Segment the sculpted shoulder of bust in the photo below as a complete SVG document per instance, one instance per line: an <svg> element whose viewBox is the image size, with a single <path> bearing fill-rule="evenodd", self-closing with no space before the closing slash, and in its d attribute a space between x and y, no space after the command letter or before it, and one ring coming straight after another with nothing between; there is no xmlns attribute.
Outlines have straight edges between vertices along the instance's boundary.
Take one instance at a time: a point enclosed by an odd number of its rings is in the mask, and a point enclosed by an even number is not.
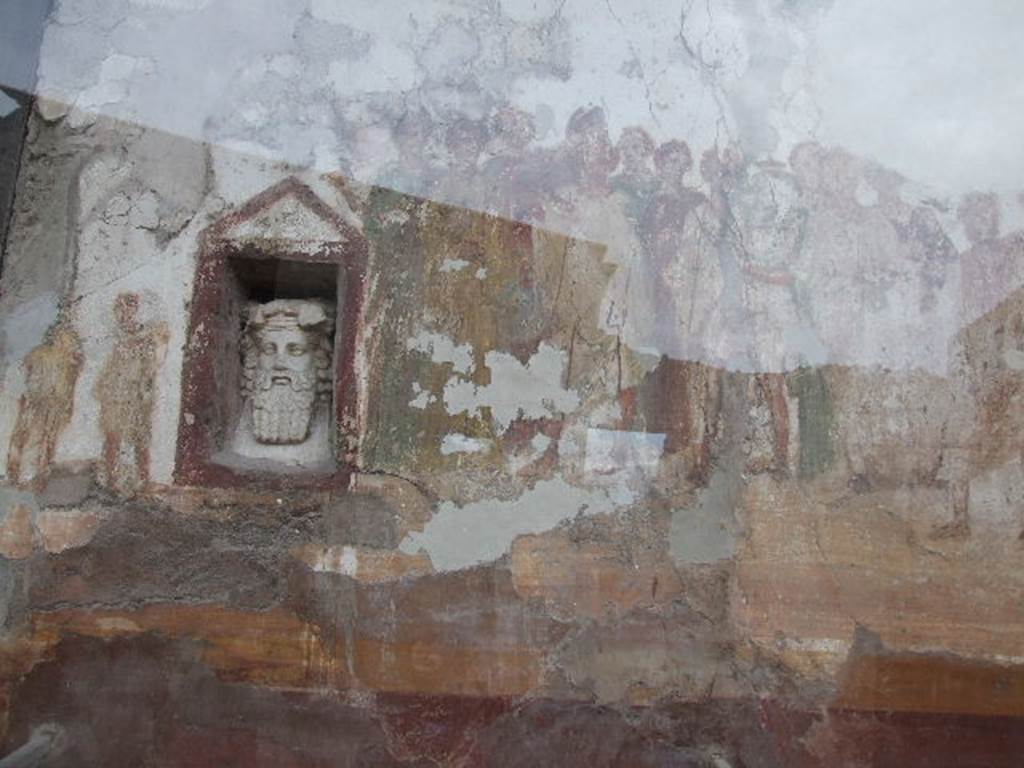
<svg viewBox="0 0 1024 768"><path fill-rule="evenodd" d="M308 438L315 408L319 401L329 401L331 392L333 319L330 306L324 302L313 300L282 299L249 306L242 339L243 374L242 378L243 396L251 405L252 431L256 442L279 445L300 444Z"/></svg>

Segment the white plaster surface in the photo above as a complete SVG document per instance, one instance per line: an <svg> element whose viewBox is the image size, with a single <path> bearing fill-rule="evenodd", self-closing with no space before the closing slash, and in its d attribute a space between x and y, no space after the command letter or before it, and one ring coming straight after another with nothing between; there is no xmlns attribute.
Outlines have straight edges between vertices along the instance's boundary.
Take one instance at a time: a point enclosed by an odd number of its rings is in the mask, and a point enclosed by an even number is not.
<svg viewBox="0 0 1024 768"><path fill-rule="evenodd" d="M609 475L621 472L626 473L646 473L655 471L661 457L666 436L662 433L628 431L591 428L587 430L586 451L584 470L589 474Z"/></svg>
<svg viewBox="0 0 1024 768"><path fill-rule="evenodd" d="M547 343L542 343L525 366L514 356L504 352L490 351L485 354L485 362L491 373L491 384L479 385L453 377L445 386L444 395L445 407L450 414L468 413L479 414L483 408L489 408L496 428L503 433L516 418L538 419L574 410L580 403L578 395L563 385L567 356L565 352Z"/></svg>
<svg viewBox="0 0 1024 768"><path fill-rule="evenodd" d="M442 455L449 455L463 453L477 453L486 451L493 445L492 441L477 438L473 438L462 434L455 433L451 433L444 436L441 445L441 451Z"/></svg>
<svg viewBox="0 0 1024 768"><path fill-rule="evenodd" d="M423 530L409 533L400 545L400 550L410 555L424 550L437 571L457 570L496 560L508 551L515 538L521 535L546 531L579 515L596 515L614 512L616 504L606 490L599 488L581 488L570 484L560 477L538 483L517 498L511 500L491 499L459 506L451 502L441 502L437 512Z"/></svg>
<svg viewBox="0 0 1024 768"><path fill-rule="evenodd" d="M135 0L98 5L90 0L62 0L44 37L39 88L46 96L87 106L195 138L238 139L227 115L236 114L259 130L245 138L288 161L308 163L326 137L333 110L318 110L308 97L319 90L334 95L343 114L367 128L386 120L381 103L418 89L431 107L453 107L470 115L497 94L541 117L540 141L556 140L573 109L586 101L606 106L614 134L625 125L643 125L659 140L684 134L698 149L727 137L739 137L758 152L780 152L809 136L868 154L919 181L954 190L992 187L1015 192L1024 158L1019 142L1021 83L1014 75L1024 61L1014 35L1024 21L1024 7L996 0L965 4L950 0L803 0L797 4L778 0L642 3L543 2L463 3L342 2L338 0ZM458 78L470 85L459 96L444 85ZM324 156L329 160L348 153L343 146ZM536 39L547 30L551 47Z"/></svg>
<svg viewBox="0 0 1024 768"><path fill-rule="evenodd" d="M467 344L457 344L447 335L426 331L421 331L415 336L407 340L407 349L427 353L434 363L450 363L454 372L460 374L468 374L472 368L473 362L472 348Z"/></svg>

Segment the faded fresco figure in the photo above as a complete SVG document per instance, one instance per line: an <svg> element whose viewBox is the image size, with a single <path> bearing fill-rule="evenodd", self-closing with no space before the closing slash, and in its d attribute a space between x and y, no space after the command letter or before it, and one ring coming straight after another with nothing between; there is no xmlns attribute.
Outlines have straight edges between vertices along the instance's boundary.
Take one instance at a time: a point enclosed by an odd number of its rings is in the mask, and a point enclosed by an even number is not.
<svg viewBox="0 0 1024 768"><path fill-rule="evenodd" d="M722 289L720 273L714 253L703 246L695 213L706 201L704 194L686 184L686 177L693 165L691 150L684 141L670 141L660 145L654 155L658 185L645 210L642 220L642 235L647 257L651 265L652 295L660 315L658 339L660 349L670 355L687 359L704 359L707 326L712 319Z"/></svg>
<svg viewBox="0 0 1024 768"><path fill-rule="evenodd" d="M1017 288L992 309L966 325L955 341L949 380L954 384L952 406L944 410L943 455L938 479L945 481L948 495L948 521L934 530L936 538L962 538L972 533L972 517L978 515L983 527L991 526L994 514L1021 517L1024 511L1017 492L1003 492L997 496L1001 503L992 504L991 477L1024 477L1024 362L1024 288ZM1013 234L1003 241L1011 241Z"/></svg>
<svg viewBox="0 0 1024 768"><path fill-rule="evenodd" d="M17 420L10 441L7 466L8 479L16 483L42 477L53 461L61 431L68 425L72 414L75 387L82 364L81 343L70 322L65 318L50 330L45 341L30 352L23 363L26 375L25 390L19 400Z"/></svg>
<svg viewBox="0 0 1024 768"><path fill-rule="evenodd" d="M802 258L807 211L801 204L790 175L776 167L766 166L755 171L734 191L730 201L738 225L730 239L740 268L745 321L742 348L735 351L747 359L754 371L780 371L806 364L824 363L824 351L814 331L806 284L806 271Z"/></svg>
<svg viewBox="0 0 1024 768"><path fill-rule="evenodd" d="M528 148L536 136L535 120L531 114L507 105L490 117L488 124L488 159L482 164L482 172L487 185L487 211L500 216L520 220L534 216L542 219L542 214L531 210L536 204L536 197L541 186L538 177L544 165Z"/></svg>
<svg viewBox="0 0 1024 768"><path fill-rule="evenodd" d="M1024 240L1019 233L1001 236L1001 216L999 199L993 194L974 193L964 196L957 212L970 246L961 255L961 280L963 323L969 323L993 309L1021 285L1024 253Z"/></svg>
<svg viewBox="0 0 1024 768"><path fill-rule="evenodd" d="M243 338L243 390L245 398L251 405L252 432L257 442L274 445L302 444L309 437L315 406L331 397L332 336L333 320L321 302L283 299L251 307Z"/></svg>
<svg viewBox="0 0 1024 768"><path fill-rule="evenodd" d="M397 154L396 161L383 169L376 181L379 186L397 190L407 194L430 195L438 180L439 169L432 164L432 158L437 140L435 126L429 114L423 110L409 109L393 128L392 137Z"/></svg>
<svg viewBox="0 0 1024 768"><path fill-rule="evenodd" d="M630 200L629 215L635 222L641 222L651 196L657 188L659 180L655 175L652 164L655 158L655 143L646 130L636 125L623 129L616 146L620 162L620 171L611 177L611 185L614 190L623 194Z"/></svg>
<svg viewBox="0 0 1024 768"><path fill-rule="evenodd" d="M444 134L444 147L447 154L446 173L441 176L435 188L438 198L447 202L473 209L485 209L488 196L488 184L478 166L482 154L488 142L488 127L485 122L466 118L459 118L448 126Z"/></svg>
<svg viewBox="0 0 1024 768"><path fill-rule="evenodd" d="M122 293L116 299L114 308L115 330L115 343L111 354L104 366L94 387L94 393L99 403L99 421L104 438L103 457L98 480L118 492L130 492L145 485L149 481L151 428L156 396L156 378L165 353L169 335L167 324L163 322L142 323L139 319L139 296L133 293Z"/></svg>
<svg viewBox="0 0 1024 768"><path fill-rule="evenodd" d="M910 258L918 267L918 281L921 286L919 304L921 314L929 313L934 315L938 309L946 309L940 303L947 280L949 267L956 262L958 254L954 245L943 229L935 210L927 206L917 206L912 210L905 232Z"/></svg>
<svg viewBox="0 0 1024 768"><path fill-rule="evenodd" d="M743 360L757 373L750 385L752 447L750 471L788 471L792 465L790 396L784 371L824 364L826 357L824 347L815 329L803 258L806 213L792 175L780 168L766 164L757 168L735 189L730 201L737 225L730 238L741 272L746 323L743 347L735 350L738 359ZM801 405L804 411L816 412L825 407L825 402L813 402L827 395L823 383L803 393L811 399Z"/></svg>
<svg viewBox="0 0 1024 768"><path fill-rule="evenodd" d="M874 245L863 238L867 230L862 208L855 199L855 183L844 154L829 150L814 142L803 142L790 152L789 162L803 215L802 248L806 270L802 284L805 296L814 298L809 307L814 326L826 348L829 361L851 363L869 358L874 352L873 317L880 307L879 300L884 295L877 290L879 271L870 265L878 260L868 252Z"/></svg>
<svg viewBox="0 0 1024 768"><path fill-rule="evenodd" d="M609 136L604 111L595 107L577 110L570 119L566 129L566 141L563 161L566 165L566 177L548 209L546 226L573 236L584 235L606 247L605 260L616 266L612 283L604 299L602 313L605 331L611 335L621 335L626 322L629 279L637 261L639 246L625 210L624 201L613 194L610 184L610 175L619 162Z"/></svg>
<svg viewBox="0 0 1024 768"><path fill-rule="evenodd" d="M738 232L738 226L730 200L734 189L745 176L743 155L736 147L728 146L721 150L715 148L707 150L701 155L700 174L709 192L704 202L694 211L695 237L700 258L714 271L719 288L716 292L716 305L707 325L706 337L703 341L704 356L709 363L725 367L737 367L734 337L743 334L746 323L740 264L734 243Z"/></svg>

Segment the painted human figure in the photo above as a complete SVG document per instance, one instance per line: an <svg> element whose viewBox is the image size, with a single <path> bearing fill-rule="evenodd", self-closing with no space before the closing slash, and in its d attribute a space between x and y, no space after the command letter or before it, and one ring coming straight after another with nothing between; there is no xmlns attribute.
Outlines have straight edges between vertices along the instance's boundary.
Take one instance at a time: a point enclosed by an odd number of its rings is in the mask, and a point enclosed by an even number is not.
<svg viewBox="0 0 1024 768"><path fill-rule="evenodd" d="M54 458L58 437L71 418L73 407L75 387L82 363L81 347L79 338L65 317L49 332L46 340L27 355L24 362L26 377L25 390L19 401L18 414L9 447L7 467L8 479L19 484L30 460L33 465L31 476L38 478L44 474Z"/></svg>
<svg viewBox="0 0 1024 768"><path fill-rule="evenodd" d="M766 165L758 168L736 187L730 201L737 225L731 240L742 277L745 314L747 361L756 373L751 383L752 414L764 413L763 418L754 418L755 423L762 423L770 438L753 442L772 448L756 463L762 468L778 471L788 470L790 462L790 429L789 392L784 371L802 368L805 372L802 382L809 377L816 378L815 387L804 386L804 410L815 413L826 409L824 383L813 367L825 362L824 346L813 326L813 315L801 262L806 214L792 176L780 168Z"/></svg>
<svg viewBox="0 0 1024 768"><path fill-rule="evenodd" d="M156 376L165 351L169 335L166 323L143 323L139 321L139 295L132 293L122 293L116 298L114 307L115 331L114 347L97 380L94 393L99 403L99 418L104 440L101 480L116 490L129 491L146 484L149 480L151 427L155 401Z"/></svg>
<svg viewBox="0 0 1024 768"><path fill-rule="evenodd" d="M700 163L700 174L709 191L706 202L693 211L698 225L699 246L703 260L716 261L720 284L717 297L718 303L713 331L705 341L707 358L727 367L736 367L734 338L745 324L746 316L743 300L743 282L736 244L739 237L739 228L730 202L736 188L745 177L745 162L739 148L729 145L722 150L712 148L703 152Z"/></svg>
<svg viewBox="0 0 1024 768"><path fill-rule="evenodd" d="M961 256L961 275L963 314L962 323L967 324L994 308L1021 284L1020 263L1023 240L1018 232L1002 237L999 199L993 194L975 193L965 196L958 208L958 215L970 246Z"/></svg>
<svg viewBox="0 0 1024 768"><path fill-rule="evenodd" d="M653 140L645 130L638 126L624 128L616 145L620 161L620 171L610 179L613 190L623 193L629 201L629 217L639 225L642 221L651 196L657 189L659 180L655 176L652 166L652 161L655 156L655 145Z"/></svg>
<svg viewBox="0 0 1024 768"><path fill-rule="evenodd" d="M490 157L483 163L482 172L487 184L487 208L489 212L508 218L520 220L528 219L534 216L538 196L543 194L541 179L546 163L545 158L528 149L536 137L535 120L531 114L506 105L490 118L488 134Z"/></svg>
<svg viewBox="0 0 1024 768"><path fill-rule="evenodd" d="M433 187L437 183L440 170L432 161L437 140L436 129L429 115L425 111L409 109L393 127L393 139L398 155L397 161L382 170L376 181L377 186L398 190L405 193L425 196L433 194Z"/></svg>
<svg viewBox="0 0 1024 768"><path fill-rule="evenodd" d="M987 356L974 351L969 355L966 345L957 345L951 380L965 383L954 392L960 403L950 410L944 427L943 450L939 476L947 483L948 521L936 527L933 535L938 538L961 538L970 535L971 525L969 510L971 478L993 457L1017 455L1017 461L1024 467L1024 450L1018 438L1020 414L1018 393L1022 388L1020 372L1015 363L1022 322L1006 322L995 337L995 346ZM965 196L957 211L970 246L961 254L961 321L965 328L974 323L985 323L984 316L991 313L998 318L999 308L1020 284L1019 263L1024 242L1018 232L1000 236L1000 211L998 198L991 194L974 193ZM978 430L978 422L986 426Z"/></svg>
<svg viewBox="0 0 1024 768"><path fill-rule="evenodd" d="M332 318L325 305L319 301L283 299L251 306L243 338L243 393L250 408L249 415L253 437L259 443L273 445L293 445L305 442L309 436L317 404L329 401L331 389L332 346L331 342Z"/></svg>
<svg viewBox="0 0 1024 768"><path fill-rule="evenodd" d="M700 241L700 223L694 220L695 213L706 201L705 195L686 184L686 176L694 165L688 144L674 139L659 146L654 154L658 186L645 209L642 221L642 237L650 267L651 291L661 320L658 336L659 347L670 355L691 359L704 358L703 344L705 327L711 318L721 290L720 273Z"/></svg>
<svg viewBox="0 0 1024 768"><path fill-rule="evenodd" d="M488 127L485 122L466 118L459 118L450 124L445 131L444 143L449 159L445 172L440 178L433 190L438 199L461 206L479 210L485 208L488 196L488 184L479 167L480 158L488 142Z"/></svg>

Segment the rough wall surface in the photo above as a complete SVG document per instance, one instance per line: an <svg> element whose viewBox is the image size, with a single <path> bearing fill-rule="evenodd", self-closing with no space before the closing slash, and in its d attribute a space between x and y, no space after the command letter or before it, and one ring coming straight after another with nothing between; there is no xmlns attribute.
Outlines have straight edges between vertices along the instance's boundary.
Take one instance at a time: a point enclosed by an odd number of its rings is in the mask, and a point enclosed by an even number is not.
<svg viewBox="0 0 1024 768"><path fill-rule="evenodd" d="M0 289L0 754L40 749L47 765L500 766L1017 766L1024 747L1024 515L1024 244L1012 151L996 166L969 154L979 136L999 145L998 110L959 144L935 127L925 98L883 143L870 125L855 137L842 122L864 85L825 51L853 13L848 2L655 4L651 9L574 3L346 4L307 0L268 4L260 16L233 0L63 0L46 23L35 106L21 109L24 142L3 140L3 168L18 167ZM244 298L336 298L330 468L227 462L223 435L234 422ZM894 21L875 35L873 57L916 38ZM908 128L951 162L938 170L924 150L898 151ZM962 35L994 34L1001 15L977 13ZM956 12L941 6L924 30L945 30Z"/></svg>

